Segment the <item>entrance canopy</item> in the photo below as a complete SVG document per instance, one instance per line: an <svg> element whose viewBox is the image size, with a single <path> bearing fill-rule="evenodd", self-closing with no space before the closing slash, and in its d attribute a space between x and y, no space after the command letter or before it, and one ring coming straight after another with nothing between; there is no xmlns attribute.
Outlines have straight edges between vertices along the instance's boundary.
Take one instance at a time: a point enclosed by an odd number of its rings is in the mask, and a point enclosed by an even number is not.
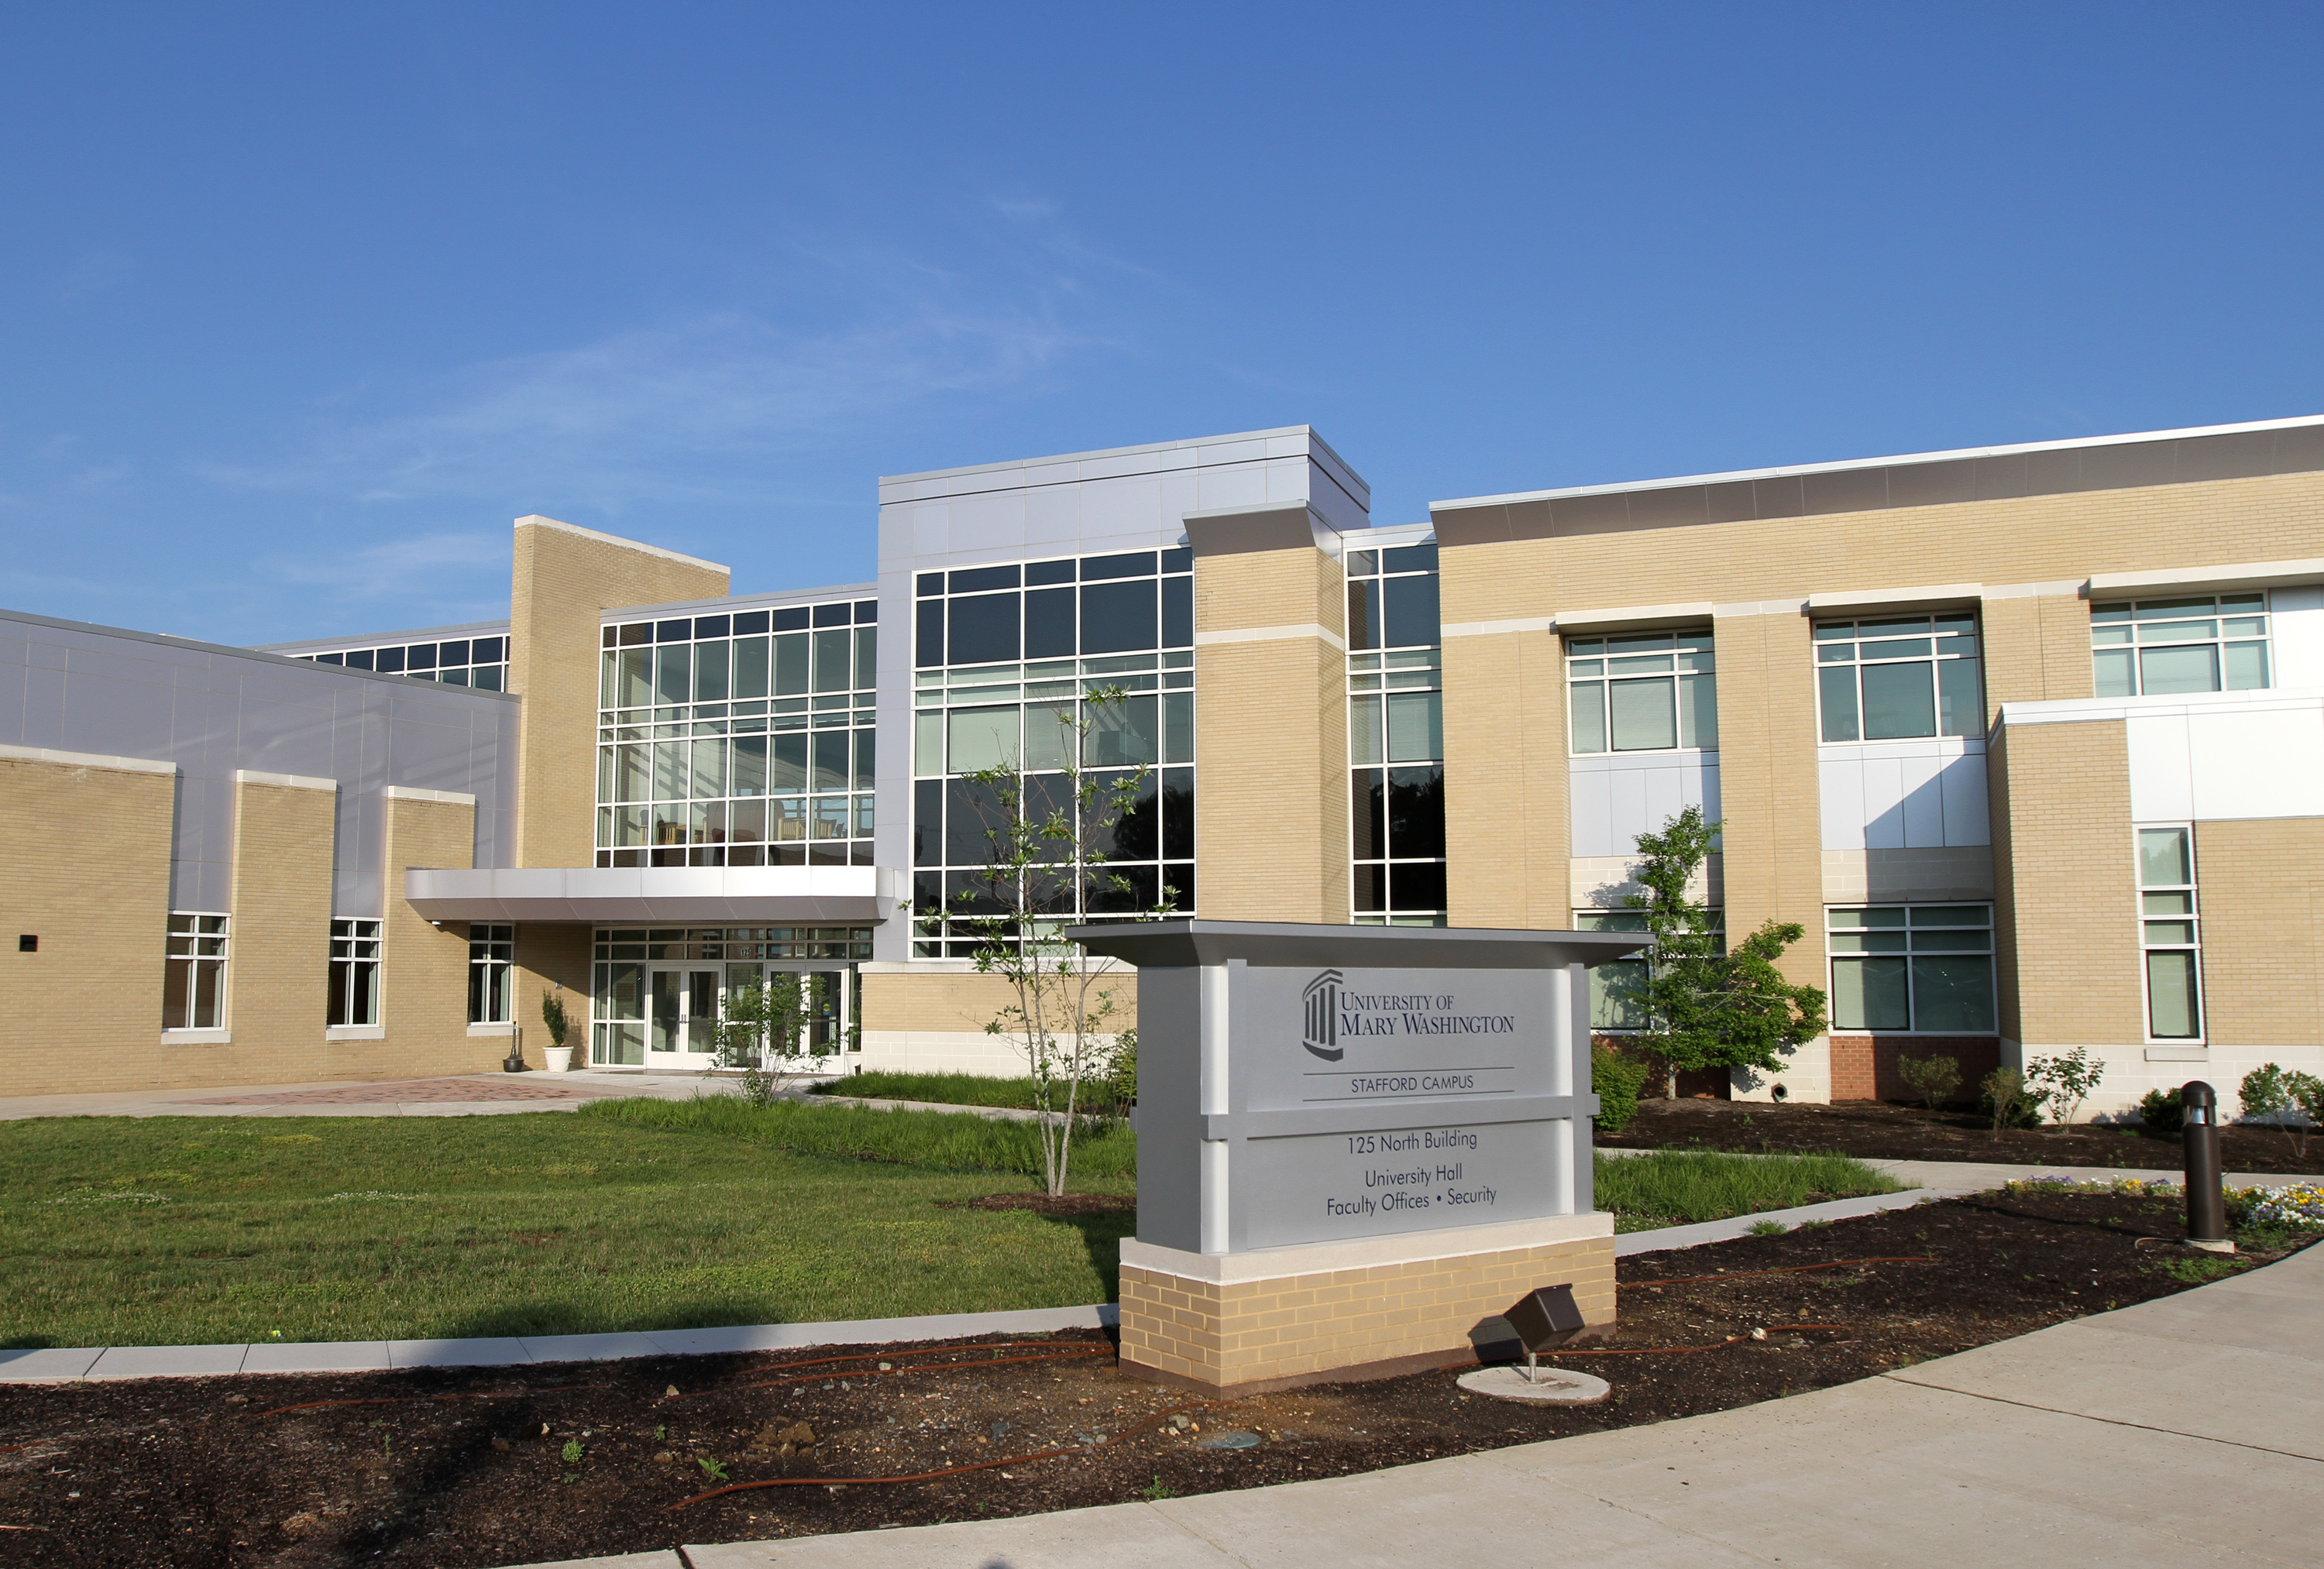
<svg viewBox="0 0 2324 1569"><path fill-rule="evenodd" d="M872 924L884 922L904 896L905 876L885 867L619 867L407 869L404 892L408 903L426 919L483 922L736 925Z"/></svg>

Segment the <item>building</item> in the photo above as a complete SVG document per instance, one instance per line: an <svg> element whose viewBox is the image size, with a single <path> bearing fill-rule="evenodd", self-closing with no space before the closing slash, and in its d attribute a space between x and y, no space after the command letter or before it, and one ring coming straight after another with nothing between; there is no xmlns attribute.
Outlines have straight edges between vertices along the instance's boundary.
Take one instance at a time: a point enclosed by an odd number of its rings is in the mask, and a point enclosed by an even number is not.
<svg viewBox="0 0 2324 1569"><path fill-rule="evenodd" d="M818 1028L851 1064L1009 1070L1014 1059L982 1030L1003 998L948 913L976 893L986 806L968 774L999 760L1055 766L1061 715L1089 720L1084 761L1132 790L1102 883L1056 891L1056 912L1102 914L1161 898L1216 919L1619 927L1635 835L1692 802L1725 824L1706 887L1730 933L1777 918L1805 929L1785 968L1832 994L1833 1028L1772 1078L1742 1073L1718 1093L1820 1100L1900 1094L1899 1055L1954 1054L1968 1076L2080 1044L2107 1063L2086 1115L2122 1113L2147 1088L2204 1076L2226 1091L2262 1060L2324 1072L2324 944L2310 901L2324 879L2324 417L1447 500L1425 521L1372 526L1366 484L1310 429L1296 427L883 479L875 583L733 595L724 567L540 518L518 519L509 621L243 650L0 614L0 905L21 934L5 979L21 1091L399 1076L492 1066L519 1027L536 1061L543 993L576 999L598 1066L706 1068L722 992L769 967L825 976ZM1630 1026L1617 975L1600 986L1599 1024Z"/></svg>

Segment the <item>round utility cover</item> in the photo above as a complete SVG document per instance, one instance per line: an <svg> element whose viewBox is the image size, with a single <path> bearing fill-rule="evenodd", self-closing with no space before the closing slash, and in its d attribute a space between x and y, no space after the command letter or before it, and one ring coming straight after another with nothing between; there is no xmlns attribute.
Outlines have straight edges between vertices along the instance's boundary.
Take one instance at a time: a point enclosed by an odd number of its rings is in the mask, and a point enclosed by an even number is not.
<svg viewBox="0 0 2324 1569"><path fill-rule="evenodd" d="M1462 1390L1494 1398L1537 1404L1591 1405L1606 1399L1611 1391L1606 1381L1588 1374L1545 1366L1536 1369L1530 1381L1523 1365L1498 1365L1471 1371L1456 1381Z"/></svg>

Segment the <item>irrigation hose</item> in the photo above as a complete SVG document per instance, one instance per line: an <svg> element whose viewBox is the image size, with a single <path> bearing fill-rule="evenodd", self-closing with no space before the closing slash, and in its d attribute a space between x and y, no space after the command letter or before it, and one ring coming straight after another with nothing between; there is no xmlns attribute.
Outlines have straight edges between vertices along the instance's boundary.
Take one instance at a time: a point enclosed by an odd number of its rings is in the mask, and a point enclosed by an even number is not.
<svg viewBox="0 0 2324 1569"><path fill-rule="evenodd" d="M1016 1464L1028 1464L1050 1458L1088 1453L1122 1442L1160 1420L1176 1413L1201 1408L1213 1402L1192 1401L1157 1410L1130 1427L1094 1443L1057 1447L1034 1453L912 1474L874 1477L790 1477L729 1484L665 1506L665 1513L726 1494L765 1488L797 1486L821 1486L831 1487L927 1482Z"/></svg>

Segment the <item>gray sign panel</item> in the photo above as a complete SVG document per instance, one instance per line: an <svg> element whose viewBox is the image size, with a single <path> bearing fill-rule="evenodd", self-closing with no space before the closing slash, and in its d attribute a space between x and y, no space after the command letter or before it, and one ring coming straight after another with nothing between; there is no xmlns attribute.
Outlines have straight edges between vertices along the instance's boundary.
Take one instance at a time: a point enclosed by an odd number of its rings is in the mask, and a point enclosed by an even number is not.
<svg viewBox="0 0 2324 1569"><path fill-rule="evenodd" d="M1215 1254L1574 1213L1591 1208L1586 966L1637 950L1643 939L1623 934L1489 931L1178 922L1076 930L1087 946L1139 966L1139 1240Z"/></svg>

